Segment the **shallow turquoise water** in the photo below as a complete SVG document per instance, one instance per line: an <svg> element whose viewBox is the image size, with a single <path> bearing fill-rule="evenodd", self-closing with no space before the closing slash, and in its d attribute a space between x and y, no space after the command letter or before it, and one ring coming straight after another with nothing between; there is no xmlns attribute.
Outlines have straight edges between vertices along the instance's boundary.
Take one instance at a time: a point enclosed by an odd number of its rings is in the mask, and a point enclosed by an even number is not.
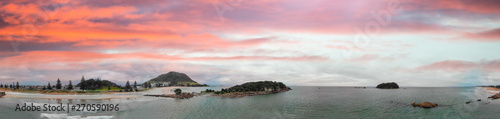
<svg viewBox="0 0 500 119"><path fill-rule="evenodd" d="M473 87L465 88L414 88L385 90L372 88L360 89L349 87L292 87L293 90L283 93L270 95L250 96L242 98L226 98L206 96L200 96L189 99L176 99L149 97L144 97L129 99L91 100L71 100L71 103L80 103L121 104L120 111L116 112L70 112L69 114L65 112L18 112L14 111L16 104L27 102L31 102L44 104L69 103L69 100L28 99L8 98L0 98L0 118L104 118L208 118L495 118L499 116L500 106L500 100L487 100L486 98L489 94L478 92L478 88ZM425 109L412 107L410 104L414 102L423 102L428 101L440 104L439 108ZM206 87L200 87L196 88L184 88L183 91L200 91L206 89ZM470 100L475 100L470 104L464 104ZM477 103L476 99L484 100ZM217 89L218 87L209 87Z"/></svg>

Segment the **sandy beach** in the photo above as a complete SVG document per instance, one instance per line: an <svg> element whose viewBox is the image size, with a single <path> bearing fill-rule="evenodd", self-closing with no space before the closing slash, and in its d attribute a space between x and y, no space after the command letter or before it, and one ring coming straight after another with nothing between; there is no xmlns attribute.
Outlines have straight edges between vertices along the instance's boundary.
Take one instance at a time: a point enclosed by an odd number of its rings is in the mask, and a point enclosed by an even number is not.
<svg viewBox="0 0 500 119"><path fill-rule="evenodd" d="M47 94L29 93L11 92L7 91L6 93L7 95L3 97L5 98L21 98L42 99L113 99L132 98L143 97L143 95L148 94L176 94L170 90L177 88L181 88L179 87L160 87L141 92L127 92L123 93L105 94L84 95L74 94L69 94L59 95Z"/></svg>
<svg viewBox="0 0 500 119"><path fill-rule="evenodd" d="M496 94L500 93L500 89L499 88L487 87L482 87L481 89L482 91L487 93L490 94Z"/></svg>

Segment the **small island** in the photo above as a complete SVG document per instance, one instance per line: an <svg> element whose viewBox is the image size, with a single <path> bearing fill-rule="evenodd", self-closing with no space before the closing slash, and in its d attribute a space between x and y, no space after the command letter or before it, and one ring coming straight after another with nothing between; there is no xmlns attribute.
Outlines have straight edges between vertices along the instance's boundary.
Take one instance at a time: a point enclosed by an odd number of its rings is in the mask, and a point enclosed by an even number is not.
<svg viewBox="0 0 500 119"><path fill-rule="evenodd" d="M376 86L376 88L383 89L398 89L399 88L398 84L397 84L394 82L391 82L387 83L383 83Z"/></svg>
<svg viewBox="0 0 500 119"><path fill-rule="evenodd" d="M431 108L436 107L439 105L431 102L417 103L413 102L415 103L410 104L414 107Z"/></svg>
<svg viewBox="0 0 500 119"><path fill-rule="evenodd" d="M291 88L286 86L286 85L281 82L271 81L260 81L256 82L249 82L239 85L234 86L226 89L222 89L219 91L208 90L204 92L213 92L213 96L227 97L234 98L239 98L247 96L260 95L271 94L289 91Z"/></svg>

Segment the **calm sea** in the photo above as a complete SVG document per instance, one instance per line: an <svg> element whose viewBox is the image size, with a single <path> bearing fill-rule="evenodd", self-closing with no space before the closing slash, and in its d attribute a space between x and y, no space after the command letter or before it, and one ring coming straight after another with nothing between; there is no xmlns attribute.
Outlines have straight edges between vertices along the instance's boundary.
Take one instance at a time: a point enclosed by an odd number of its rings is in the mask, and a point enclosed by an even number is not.
<svg viewBox="0 0 500 119"><path fill-rule="evenodd" d="M212 118L216 119L227 118L303 118L340 118L338 119L350 118L425 118L500 118L500 100L487 100L487 96L491 95L480 91L480 88L473 87L463 88L411 88L391 90L387 90L371 88L361 89L349 87L299 87L292 87L293 90L283 93L268 95L250 96L242 98L226 98L206 96L200 96L189 99L173 99L167 98L145 97L126 99L96 100L74 100L34 99L4 98L0 99L0 119L33 118L117 118L142 119L165 118ZM24 103L47 104L69 103L76 104L82 103L95 104L119 104L120 110L117 112L98 112L94 111L74 112L14 112L16 104L24 104ZM436 103L440 105L439 107L430 109L416 108L409 105L414 102L423 102L428 101ZM206 87L198 87L194 88L182 88L183 91L198 92L208 88ZM220 87L208 87L211 89L220 89ZM469 105L464 102L474 100ZM482 99L482 101L475 101L478 99Z"/></svg>

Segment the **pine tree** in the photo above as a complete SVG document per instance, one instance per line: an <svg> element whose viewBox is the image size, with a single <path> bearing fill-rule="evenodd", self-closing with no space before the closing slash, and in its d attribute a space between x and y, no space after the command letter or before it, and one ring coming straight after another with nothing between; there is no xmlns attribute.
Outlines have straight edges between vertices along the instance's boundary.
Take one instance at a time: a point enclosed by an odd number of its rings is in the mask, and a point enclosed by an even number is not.
<svg viewBox="0 0 500 119"><path fill-rule="evenodd" d="M108 86L108 91L112 90L111 89L111 86L109 84Z"/></svg>
<svg viewBox="0 0 500 119"><path fill-rule="evenodd" d="M80 84L80 88L81 90L85 90L86 88L86 82L83 75L82 76L81 83Z"/></svg>
<svg viewBox="0 0 500 119"><path fill-rule="evenodd" d="M61 89L62 87L61 83L59 82L61 82L59 78L58 79L56 85L56 89Z"/></svg>
<svg viewBox="0 0 500 119"><path fill-rule="evenodd" d="M16 84L16 89L20 89L19 83L17 81Z"/></svg>
<svg viewBox="0 0 500 119"><path fill-rule="evenodd" d="M134 83L134 89L137 89L137 84L135 80Z"/></svg>
<svg viewBox="0 0 500 119"><path fill-rule="evenodd" d="M49 81L47 88L48 90L52 90L52 85L51 87L50 83Z"/></svg>
<svg viewBox="0 0 500 119"><path fill-rule="evenodd" d="M68 86L69 87L66 89L71 90L73 89L73 86L71 81L70 79Z"/></svg>
<svg viewBox="0 0 500 119"><path fill-rule="evenodd" d="M127 80L125 87L126 92L127 91L131 89L131 87L129 81Z"/></svg>

